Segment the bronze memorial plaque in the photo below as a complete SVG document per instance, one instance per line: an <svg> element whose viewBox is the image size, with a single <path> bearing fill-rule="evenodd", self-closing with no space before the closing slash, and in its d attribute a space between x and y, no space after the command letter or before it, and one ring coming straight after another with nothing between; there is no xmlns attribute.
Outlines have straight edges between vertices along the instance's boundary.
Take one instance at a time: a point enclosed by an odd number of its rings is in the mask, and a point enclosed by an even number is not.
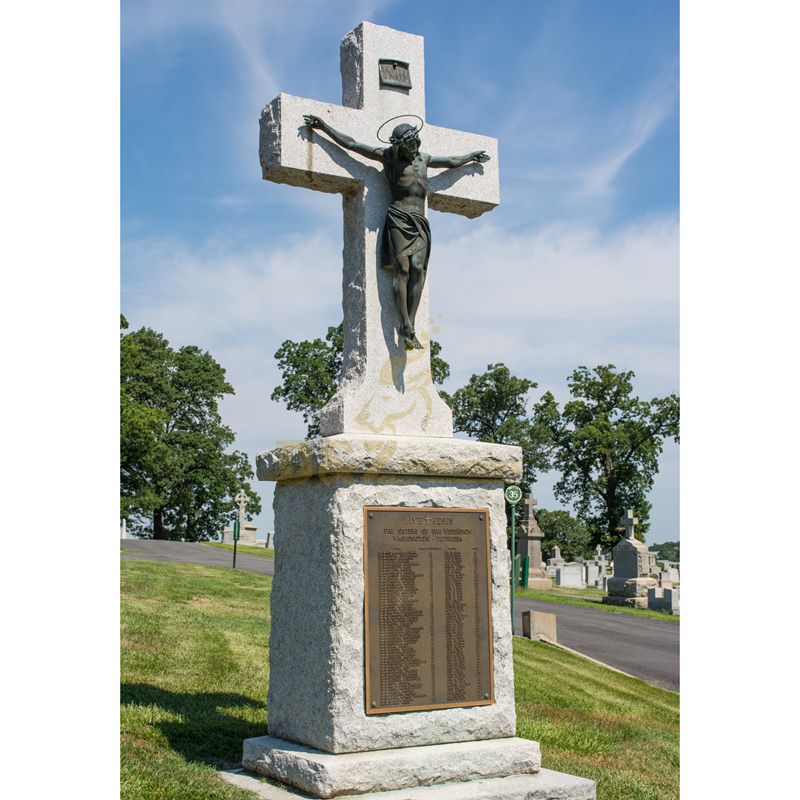
<svg viewBox="0 0 800 800"><path fill-rule="evenodd" d="M494 702L489 555L489 515L486 509L413 508L365 507L365 588L366 714L373 714L463 706L486 705Z"/></svg>

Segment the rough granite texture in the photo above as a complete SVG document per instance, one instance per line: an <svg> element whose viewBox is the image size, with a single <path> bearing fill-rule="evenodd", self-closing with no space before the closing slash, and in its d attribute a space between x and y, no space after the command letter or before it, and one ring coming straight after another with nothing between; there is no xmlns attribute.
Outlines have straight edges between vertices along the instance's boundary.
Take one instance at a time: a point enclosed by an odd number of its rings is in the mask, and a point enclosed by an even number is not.
<svg viewBox="0 0 800 800"><path fill-rule="evenodd" d="M543 769L536 774L518 775L501 778L492 778L460 783L451 783L434 786L426 786L357 795L358 800L596 800L596 786L594 781ZM240 771L227 771L218 773L227 782L252 792L262 800L295 800L308 796L290 787L280 787L265 783L256 777Z"/></svg>
<svg viewBox="0 0 800 800"><path fill-rule="evenodd" d="M325 753L271 737L267 736L245 740L242 763L245 768L304 790L317 797L328 798L343 794L353 794L443 783L537 772L541 766L540 748L537 742L519 738L499 739L334 755Z"/></svg>
<svg viewBox="0 0 800 800"><path fill-rule="evenodd" d="M258 480L288 480L326 474L349 473L372 474L432 475L446 477L475 477L517 480L521 477L522 463L521 447L493 444L453 438L397 437L340 434L335 436L293 442L256 455Z"/></svg>
<svg viewBox="0 0 800 800"><path fill-rule="evenodd" d="M276 560L271 598L270 677L268 696L268 734L332 753L340 753L515 736L515 715L508 579L510 567L502 480L390 476L343 476L337 475L278 482L274 496ZM368 716L365 712L363 509L367 505L420 507L487 508L490 515L490 549L495 703L488 705Z"/></svg>
<svg viewBox="0 0 800 800"><path fill-rule="evenodd" d="M657 579L649 577L633 578L626 579L614 576L607 579L608 594L611 595L625 597L647 597L648 589L656 587L658 583Z"/></svg>
<svg viewBox="0 0 800 800"><path fill-rule="evenodd" d="M265 180L343 195L344 233L343 266L344 354L339 390L320 414L320 431L326 436L344 432L439 437L452 436L452 414L433 386L430 369L430 313L427 281L418 310L416 332L424 350L406 351L397 333L400 320L393 295L391 271L379 268L379 241L391 195L380 164L339 148L323 133L305 128L303 114L316 114L360 141L382 146L375 134L388 118L413 113L425 119L424 49L422 37L364 22L344 38L340 52L344 102L342 106L281 94L265 107L261 116L259 153ZM476 217L499 204L499 173L496 139L433 126L426 123L421 133L423 151L439 155L459 155L483 148L492 160L448 170L429 170L429 208ZM393 57L410 63L411 90L381 88L378 79L378 59ZM436 272L436 235L434 230L430 271Z"/></svg>

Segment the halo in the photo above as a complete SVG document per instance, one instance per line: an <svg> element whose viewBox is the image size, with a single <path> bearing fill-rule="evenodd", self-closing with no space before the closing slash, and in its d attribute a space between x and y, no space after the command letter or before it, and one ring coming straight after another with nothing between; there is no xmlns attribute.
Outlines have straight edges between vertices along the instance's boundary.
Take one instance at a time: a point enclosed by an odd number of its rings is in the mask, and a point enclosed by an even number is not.
<svg viewBox="0 0 800 800"><path fill-rule="evenodd" d="M383 143L387 144L391 144L391 141L382 139L380 135L381 130L389 123L397 119L411 117L419 120L420 124L416 130L418 134L424 126L424 122L422 118L417 115L411 114L401 114L403 115L398 115L387 120L380 126L376 134L377 138Z"/></svg>

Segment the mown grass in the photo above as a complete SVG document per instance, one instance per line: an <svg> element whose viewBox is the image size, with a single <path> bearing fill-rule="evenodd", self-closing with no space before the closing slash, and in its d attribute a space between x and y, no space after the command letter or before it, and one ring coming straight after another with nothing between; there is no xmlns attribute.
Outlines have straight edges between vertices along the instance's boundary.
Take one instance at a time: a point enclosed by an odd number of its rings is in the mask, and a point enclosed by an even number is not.
<svg viewBox="0 0 800 800"><path fill-rule="evenodd" d="M532 600L597 609L611 613L624 614L660 620L672 623L679 624L681 616L675 616L666 612L644 609L638 609L625 606L616 606L604 604L601 599L605 593L600 590L592 588L583 590L577 589L564 589L554 588L548 591L520 588L516 592L516 596Z"/></svg>
<svg viewBox="0 0 800 800"><path fill-rule="evenodd" d="M252 795L220 782L215 770L236 765L241 759L242 739L266 733L266 691L268 671L269 593L272 581L266 576L205 566L121 561L122 593L121 624L121 800L252 800Z"/></svg>
<svg viewBox="0 0 800 800"><path fill-rule="evenodd" d="M598 800L676 800L679 796L679 695L609 670L548 645L514 637L514 653L517 735L541 742L544 767L595 779Z"/></svg>
<svg viewBox="0 0 800 800"><path fill-rule="evenodd" d="M267 549L262 546L243 545L237 544L237 554L243 553L248 555L252 555L273 558L275 553L274 549ZM219 549L223 549L233 551L233 544L222 543L218 542L204 542L208 545Z"/></svg>
<svg viewBox="0 0 800 800"><path fill-rule="evenodd" d="M239 763L243 739L267 732L266 695L267 691L270 577L199 565L122 561L121 658L121 800L252 800L252 795L222 782L215 771ZM555 648L514 637L518 735L541 741L544 767L596 779L599 800L672 800L678 798L678 696L603 668Z"/></svg>

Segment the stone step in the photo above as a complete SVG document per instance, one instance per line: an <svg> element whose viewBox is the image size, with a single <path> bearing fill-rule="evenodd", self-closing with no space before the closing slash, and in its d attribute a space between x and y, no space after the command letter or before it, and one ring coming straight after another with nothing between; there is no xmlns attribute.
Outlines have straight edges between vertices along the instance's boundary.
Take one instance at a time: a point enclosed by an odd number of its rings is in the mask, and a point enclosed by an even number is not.
<svg viewBox="0 0 800 800"><path fill-rule="evenodd" d="M270 736L245 739L242 763L245 768L322 798L408 788L536 772L542 767L539 742L514 737L333 754Z"/></svg>
<svg viewBox="0 0 800 800"><path fill-rule="evenodd" d="M340 795L339 798L356 798L360 800L596 800L596 785L594 781L541 768L538 773L443 784L360 794ZM307 794L289 787L275 786L244 770L236 770L218 773L225 781L252 792L262 800L289 800L308 799Z"/></svg>

